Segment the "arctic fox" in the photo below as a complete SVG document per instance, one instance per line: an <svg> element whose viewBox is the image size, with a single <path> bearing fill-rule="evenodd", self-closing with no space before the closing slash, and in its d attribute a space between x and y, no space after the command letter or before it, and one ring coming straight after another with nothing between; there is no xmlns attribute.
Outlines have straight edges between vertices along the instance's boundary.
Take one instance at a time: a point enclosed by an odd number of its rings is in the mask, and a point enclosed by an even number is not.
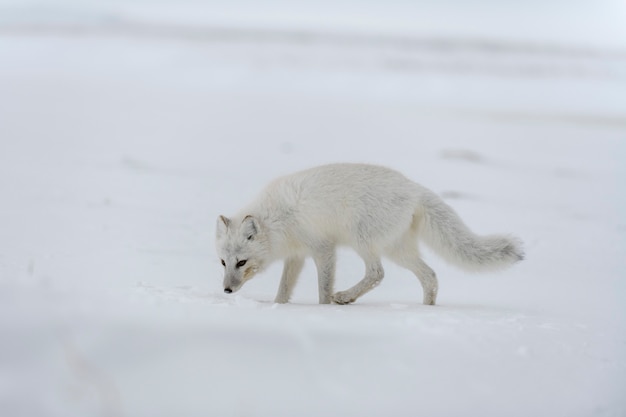
<svg viewBox="0 0 626 417"><path fill-rule="evenodd" d="M435 272L419 257L418 242L419 237L446 260L466 270L490 270L510 266L524 257L521 241L514 237L501 235L476 236L462 221L452 208L434 193L393 170L384 167L362 164L331 164L310 169L277 179L270 183L257 199L233 218L218 216L216 232L216 248L225 270L223 286L226 293L234 292L273 261L284 259L284 267L275 303L288 303L306 257L312 257L317 268L320 304L347 304L353 302L379 284L385 275L380 257L386 257L413 272L421 283L423 290L423 304L435 305L438 289L438 283ZM348 246L355 250L365 263L366 270L364 278L348 290L334 293L336 246Z"/></svg>

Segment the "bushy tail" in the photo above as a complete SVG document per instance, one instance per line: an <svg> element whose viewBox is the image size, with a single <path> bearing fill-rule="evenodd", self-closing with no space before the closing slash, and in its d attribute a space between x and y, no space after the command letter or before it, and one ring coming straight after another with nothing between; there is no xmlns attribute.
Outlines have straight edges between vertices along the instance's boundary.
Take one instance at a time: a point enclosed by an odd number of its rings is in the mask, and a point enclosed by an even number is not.
<svg viewBox="0 0 626 417"><path fill-rule="evenodd" d="M424 193L423 198L423 222L421 226L420 235L433 250L447 261L466 270L481 271L505 268L525 258L521 240L513 236L499 235L477 236L467 227L453 209L449 206L439 197L433 193Z"/></svg>

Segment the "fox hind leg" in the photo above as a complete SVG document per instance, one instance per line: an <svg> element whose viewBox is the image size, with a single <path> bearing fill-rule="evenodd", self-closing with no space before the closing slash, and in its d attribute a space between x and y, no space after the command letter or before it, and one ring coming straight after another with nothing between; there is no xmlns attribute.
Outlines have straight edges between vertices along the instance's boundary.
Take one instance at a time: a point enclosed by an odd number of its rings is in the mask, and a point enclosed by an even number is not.
<svg viewBox="0 0 626 417"><path fill-rule="evenodd" d="M421 258L417 246L417 237L410 233L397 244L387 254L393 262L413 272L419 280L423 289L423 303L426 305L435 305L438 292L438 282L436 274Z"/></svg>
<svg viewBox="0 0 626 417"><path fill-rule="evenodd" d="M380 284L384 276L384 270L380 259L381 258L372 254L364 255L366 256L361 255L365 262L366 266L366 270L365 277L354 286L347 290L335 293L333 297L333 301L338 304L347 304L351 303Z"/></svg>
<svg viewBox="0 0 626 417"><path fill-rule="evenodd" d="M435 273L423 260L416 256L413 260L405 265L401 265L412 271L417 277L419 279L423 289L423 304L428 305L435 305L438 292L438 281Z"/></svg>

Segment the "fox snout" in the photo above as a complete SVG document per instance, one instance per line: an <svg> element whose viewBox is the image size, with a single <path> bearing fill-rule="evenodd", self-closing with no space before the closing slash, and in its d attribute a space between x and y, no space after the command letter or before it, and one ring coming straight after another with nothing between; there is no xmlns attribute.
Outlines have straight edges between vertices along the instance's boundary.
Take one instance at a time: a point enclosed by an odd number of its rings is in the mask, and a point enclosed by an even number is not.
<svg viewBox="0 0 626 417"><path fill-rule="evenodd" d="M223 286L225 294L230 294L238 291L242 287L246 280L245 276L241 276L241 274L234 273L229 271L226 271L223 282Z"/></svg>
<svg viewBox="0 0 626 417"><path fill-rule="evenodd" d="M224 291L226 294L230 294L236 292L249 280L255 275L258 269L255 265L251 265L244 269L242 264L242 267L232 270L227 268L225 272L223 283Z"/></svg>
<svg viewBox="0 0 626 417"><path fill-rule="evenodd" d="M240 281L235 279L230 279L226 278L223 285L224 287L224 291L226 294L230 294L235 292L242 286L243 282Z"/></svg>

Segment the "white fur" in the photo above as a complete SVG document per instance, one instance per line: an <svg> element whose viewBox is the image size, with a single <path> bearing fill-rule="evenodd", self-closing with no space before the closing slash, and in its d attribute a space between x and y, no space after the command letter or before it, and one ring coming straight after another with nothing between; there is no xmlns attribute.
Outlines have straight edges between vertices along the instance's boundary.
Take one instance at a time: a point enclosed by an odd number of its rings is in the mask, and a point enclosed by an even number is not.
<svg viewBox="0 0 626 417"><path fill-rule="evenodd" d="M255 201L231 219L220 216L217 223L216 244L218 255L225 264L224 287L227 292L236 291L249 279L266 268L271 262L283 259L285 263L276 302L283 303L288 302L306 256L312 256L318 271L320 303L351 303L379 284L385 274L380 260L383 255L411 271L420 279L424 293L424 304L435 304L438 286L435 272L419 257L418 238L422 239L446 260L466 270L485 270L510 266L523 258L521 243L517 238L502 236L477 236L468 229L451 207L431 191L411 181L399 173L384 167L360 164L334 164L314 168L279 178L269 184ZM353 248L366 263L365 277L353 287L345 291L334 293L335 254L338 244ZM237 267L237 262L246 261L245 265Z"/></svg>

